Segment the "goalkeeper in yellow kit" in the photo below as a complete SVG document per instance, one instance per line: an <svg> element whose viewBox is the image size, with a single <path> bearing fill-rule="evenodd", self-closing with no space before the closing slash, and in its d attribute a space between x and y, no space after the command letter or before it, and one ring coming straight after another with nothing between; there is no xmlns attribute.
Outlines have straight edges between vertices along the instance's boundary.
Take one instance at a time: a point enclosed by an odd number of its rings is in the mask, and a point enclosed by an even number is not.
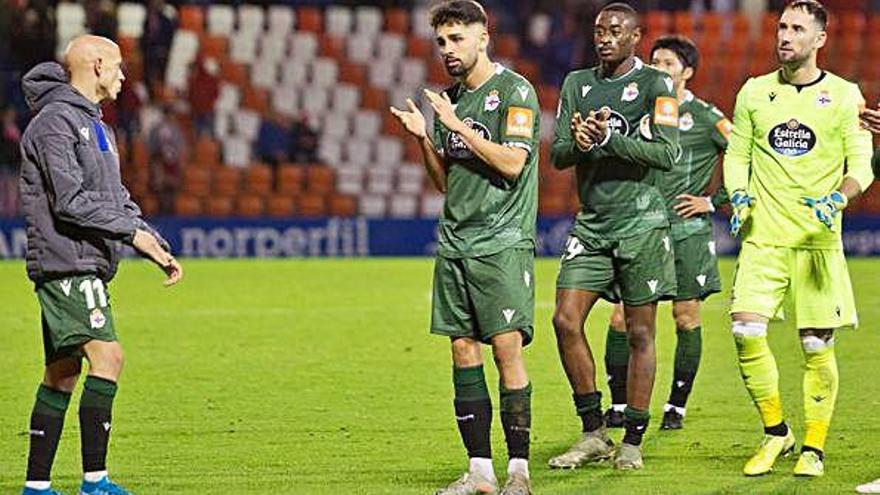
<svg viewBox="0 0 880 495"><path fill-rule="evenodd" d="M817 67L817 52L826 42L827 11L816 0L796 0L785 7L778 24L776 53L781 66L777 72L749 79L737 95L733 130L724 162L725 187L731 194L731 233L742 237L730 312L740 368L746 386L759 411L766 432L762 444L743 469L746 476L769 473L777 457L794 449L795 439L784 419L779 392L777 367L766 338L768 320L778 315L786 295L792 299L805 358L804 393L805 437L794 475L821 476L824 471L824 446L838 390L838 372L834 352L833 329L858 324L841 238L841 210L871 184L871 134L859 126L858 111L865 103L857 86Z"/></svg>

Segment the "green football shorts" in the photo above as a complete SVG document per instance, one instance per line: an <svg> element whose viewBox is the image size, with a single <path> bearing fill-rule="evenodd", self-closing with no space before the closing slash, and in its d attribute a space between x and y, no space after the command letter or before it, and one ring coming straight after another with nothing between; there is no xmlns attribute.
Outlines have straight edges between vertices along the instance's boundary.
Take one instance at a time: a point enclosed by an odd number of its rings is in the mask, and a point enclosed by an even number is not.
<svg viewBox="0 0 880 495"><path fill-rule="evenodd" d="M81 346L91 340L112 342L117 340L113 320L109 294L103 282L93 275L83 275L43 282L35 289L41 307L43 340L46 364L68 357L82 357Z"/></svg>
<svg viewBox="0 0 880 495"><path fill-rule="evenodd" d="M498 253L477 258L447 258L440 256L436 257L433 284L431 333L452 337L469 337L489 345L493 336L518 329L522 334L524 346L531 342L533 334L534 304L534 253L533 249L509 248Z"/></svg>
<svg viewBox="0 0 880 495"><path fill-rule="evenodd" d="M674 238L675 267L677 282L677 293L674 299L679 301L695 299L702 300L714 293L721 292L721 283L713 233L709 231L696 233L682 238Z"/></svg>
<svg viewBox="0 0 880 495"><path fill-rule="evenodd" d="M677 291L673 245L668 228L664 227L619 240L597 239L583 240L573 235L569 238L562 259L556 286L560 289L577 289L596 293L612 303L622 302L626 305L637 306L675 297Z"/></svg>

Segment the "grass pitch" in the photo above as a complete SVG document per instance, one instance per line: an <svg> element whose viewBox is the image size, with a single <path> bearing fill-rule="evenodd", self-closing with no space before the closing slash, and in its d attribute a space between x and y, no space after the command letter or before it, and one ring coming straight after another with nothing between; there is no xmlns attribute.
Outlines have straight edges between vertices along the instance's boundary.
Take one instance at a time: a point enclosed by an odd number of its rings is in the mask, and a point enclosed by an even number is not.
<svg viewBox="0 0 880 495"><path fill-rule="evenodd" d="M116 480L139 494L262 493L307 494L426 494L458 476L467 462L453 420L450 353L446 339L428 335L432 262L428 259L186 261L187 277L178 288L162 289L160 273L144 261L126 262L110 289L117 327L128 355L115 408L109 467ZM607 463L575 471L550 471L545 462L577 437L579 430L550 324L557 260L537 262L536 339L527 352L527 363L534 386L533 409L532 477L536 494L730 493L851 493L855 484L880 476L880 463L872 459L879 435L875 412L880 400L877 322L880 318L880 260L856 259L849 261L863 327L837 335L841 388L827 448L827 475L819 480L794 479L794 457L780 461L774 474L751 480L740 475L741 467L761 438L760 422L739 377L726 311L732 260L722 262L726 292L709 299L703 312L704 356L683 431L662 433L657 429L669 388L675 333L668 304L661 305L658 329L659 369L652 410L654 418L645 442L646 468L640 472L615 473ZM26 463L28 417L42 365L38 307L21 262L0 262L0 364L0 494L19 492ZM802 433L802 357L795 331L786 323L771 325L771 343L779 363L785 412L800 440ZM76 413L79 391L75 393L54 471L54 487L70 495L79 487L79 437ZM588 320L588 332L600 370L610 306L601 303ZM497 470L502 477L507 461L498 417L492 428ZM488 376L497 406L496 373L490 364Z"/></svg>

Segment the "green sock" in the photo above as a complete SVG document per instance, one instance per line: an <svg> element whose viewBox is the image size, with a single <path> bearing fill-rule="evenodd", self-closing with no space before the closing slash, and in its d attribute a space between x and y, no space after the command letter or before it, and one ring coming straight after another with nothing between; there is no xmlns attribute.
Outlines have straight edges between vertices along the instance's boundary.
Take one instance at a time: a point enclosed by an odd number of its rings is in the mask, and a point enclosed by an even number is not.
<svg viewBox="0 0 880 495"><path fill-rule="evenodd" d="M470 458L492 458L490 436L492 416L492 406L484 374L483 365L473 367L465 368L453 368L453 381L455 392L454 406L459 432Z"/></svg>
<svg viewBox="0 0 880 495"><path fill-rule="evenodd" d="M679 408L684 408L691 392L698 369L701 357L702 344L701 335L701 327L697 327L691 330L678 329L673 381L669 401L669 405Z"/></svg>
<svg viewBox="0 0 880 495"><path fill-rule="evenodd" d="M629 353L629 347L627 334L616 330L609 325L607 335L605 353L605 358L606 372L613 405L623 405L627 403L626 395Z"/></svg>

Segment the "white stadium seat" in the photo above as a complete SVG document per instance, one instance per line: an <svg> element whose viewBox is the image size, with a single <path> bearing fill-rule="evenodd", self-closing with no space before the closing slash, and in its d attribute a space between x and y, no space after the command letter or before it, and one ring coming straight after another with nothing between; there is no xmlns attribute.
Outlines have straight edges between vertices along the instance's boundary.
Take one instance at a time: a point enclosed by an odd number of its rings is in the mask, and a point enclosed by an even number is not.
<svg viewBox="0 0 880 495"><path fill-rule="evenodd" d="M362 139L374 139L379 135L382 123L382 119L378 112L371 110L360 110L355 113L353 124L353 129L356 136Z"/></svg>
<svg viewBox="0 0 880 495"><path fill-rule="evenodd" d="M372 34L376 34L382 31L383 27L383 16L382 11L379 7L361 6L356 9L355 16L355 29L357 33Z"/></svg>
<svg viewBox="0 0 880 495"><path fill-rule="evenodd" d="M326 58L322 57L314 60L311 65L311 83L315 86L325 88L331 88L337 84L339 69L335 59Z"/></svg>
<svg viewBox="0 0 880 495"><path fill-rule="evenodd" d="M144 5L140 3L124 2L119 5L117 11L118 35L135 38L140 38L143 33L143 24L146 17L146 9Z"/></svg>
<svg viewBox="0 0 880 495"><path fill-rule="evenodd" d="M390 197L390 204L388 210L388 215L392 218L414 218L418 216L419 203L415 195L395 195Z"/></svg>
<svg viewBox="0 0 880 495"><path fill-rule="evenodd" d="M415 58L405 58L401 60L399 70L399 81L401 86L408 89L417 89L422 87L425 82L427 74L427 67L423 60Z"/></svg>
<svg viewBox="0 0 880 495"><path fill-rule="evenodd" d="M295 116L299 110L298 103L298 93L296 88L281 86L276 88L272 91L271 104L273 110L287 116Z"/></svg>
<svg viewBox="0 0 880 495"><path fill-rule="evenodd" d="M368 168L367 179L367 191L372 194L387 195L391 194L394 190L394 182L395 176L394 169L384 168L378 168L373 167Z"/></svg>
<svg viewBox="0 0 880 495"><path fill-rule="evenodd" d="M385 33L380 36L377 43L377 57L381 60L391 60L396 61L403 57L406 50L406 41L402 35L395 33Z"/></svg>
<svg viewBox="0 0 880 495"><path fill-rule="evenodd" d="M396 62L392 60L385 60L379 59L370 65L368 77L370 84L374 87L382 89L390 89L396 84Z"/></svg>
<svg viewBox="0 0 880 495"><path fill-rule="evenodd" d="M360 166L369 165L372 161L371 142L363 139L349 139L344 142L343 146L345 150L345 156L347 161L353 164Z"/></svg>
<svg viewBox="0 0 880 495"><path fill-rule="evenodd" d="M412 25L414 34L424 39L434 39L434 31L429 22L428 7L426 6L418 6L412 12Z"/></svg>
<svg viewBox="0 0 880 495"><path fill-rule="evenodd" d="M302 89L300 95L301 95L302 109L305 112L310 116L319 117L328 107L329 99L327 89L313 86L309 86Z"/></svg>
<svg viewBox="0 0 880 495"><path fill-rule="evenodd" d="M277 62L286 58L287 46L287 37L276 36L270 33L264 33L259 39L259 55L262 60L271 60Z"/></svg>
<svg viewBox="0 0 880 495"><path fill-rule="evenodd" d="M276 35L286 35L294 29L295 25L295 12L292 7L281 5L273 5L268 8L268 31Z"/></svg>
<svg viewBox="0 0 880 495"><path fill-rule="evenodd" d="M354 85L342 83L337 85L332 91L332 108L337 112L348 114L353 114L357 109L360 103L360 89Z"/></svg>
<svg viewBox="0 0 880 495"><path fill-rule="evenodd" d="M237 86L224 82L220 84L218 97L215 103L214 108L216 112L231 112L235 111L239 108L241 95L240 94L240 90Z"/></svg>
<svg viewBox="0 0 880 495"><path fill-rule="evenodd" d="M322 135L332 136L340 140L344 139L350 135L350 117L345 114L331 112L324 114L322 126Z"/></svg>
<svg viewBox="0 0 880 495"><path fill-rule="evenodd" d="M251 82L254 87L265 89L272 89L278 85L279 77L279 66L272 60L257 60L251 67Z"/></svg>
<svg viewBox="0 0 880 495"><path fill-rule="evenodd" d="M220 35L228 35L232 33L235 23L235 13L234 8L228 5L212 4L207 8L207 29L209 33Z"/></svg>
<svg viewBox="0 0 880 495"><path fill-rule="evenodd" d="M246 4L238 6L238 31L249 33L259 33L264 30L265 14L264 8L258 5Z"/></svg>
<svg viewBox="0 0 880 495"><path fill-rule="evenodd" d="M376 161L383 164L387 164L395 167L399 166L403 158L403 146L399 137L384 136L375 141L375 153Z"/></svg>
<svg viewBox="0 0 880 495"><path fill-rule="evenodd" d="M256 140L261 122L261 118L259 114L249 109L238 109L233 116L232 126L235 131L235 134L243 137L250 141Z"/></svg>
<svg viewBox="0 0 880 495"><path fill-rule="evenodd" d="M375 44L375 39L373 36L356 33L351 35L346 38L346 53L349 60L358 63L367 63L374 58Z"/></svg>
<svg viewBox="0 0 880 495"><path fill-rule="evenodd" d="M372 218L379 217L383 217L386 215L387 207L385 198L381 196L369 195L360 196L359 207L359 211L361 215Z"/></svg>
<svg viewBox="0 0 880 495"><path fill-rule="evenodd" d="M401 166L398 170L397 191L402 193L411 194L420 194L423 190L426 173L424 167L418 164L408 164Z"/></svg>
<svg viewBox="0 0 880 495"><path fill-rule="evenodd" d="M308 72L306 63L295 60L288 60L281 63L281 75L282 85L295 88L304 87L307 83L307 78Z"/></svg>
<svg viewBox="0 0 880 495"><path fill-rule="evenodd" d="M318 41L314 33L308 32L297 32L291 36L290 40L291 42L290 54L293 59L311 61L317 56L318 46Z"/></svg>
<svg viewBox="0 0 880 495"><path fill-rule="evenodd" d="M443 210L445 197L437 192L430 192L424 194L421 199L421 204L420 213L422 217L429 218L435 218L439 217Z"/></svg>
<svg viewBox="0 0 880 495"><path fill-rule="evenodd" d="M332 165L342 162L342 143L334 138L328 136L324 136L319 140L318 153L319 159L325 163Z"/></svg>
<svg viewBox="0 0 880 495"><path fill-rule="evenodd" d="M337 189L340 193L357 196L361 194L364 190L363 179L365 169L354 167L341 167L336 170L337 184Z"/></svg>
<svg viewBox="0 0 880 495"><path fill-rule="evenodd" d="M229 37L229 43L230 57L233 61L250 65L256 58L257 54L258 38L257 34L245 31L237 31Z"/></svg>
<svg viewBox="0 0 880 495"><path fill-rule="evenodd" d="M236 135L231 135L222 141L223 145L223 160L226 165L237 168L245 168L249 166L251 159L251 144L249 140L242 136Z"/></svg>
<svg viewBox="0 0 880 495"><path fill-rule="evenodd" d="M328 34L336 36L346 36L351 30L353 19L353 14L351 9L344 6L334 5L328 7L325 12L325 30Z"/></svg>

